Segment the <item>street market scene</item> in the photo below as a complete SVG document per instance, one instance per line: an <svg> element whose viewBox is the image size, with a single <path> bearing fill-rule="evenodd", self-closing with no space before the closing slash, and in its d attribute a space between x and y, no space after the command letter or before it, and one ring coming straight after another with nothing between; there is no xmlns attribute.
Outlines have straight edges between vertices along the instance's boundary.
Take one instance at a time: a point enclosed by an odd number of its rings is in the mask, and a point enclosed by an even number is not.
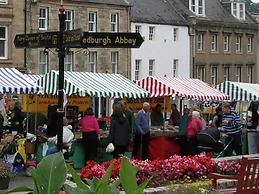
<svg viewBox="0 0 259 194"><path fill-rule="evenodd" d="M0 17L0 183L0 193L66 194L89 193L118 193L134 194L149 193L190 194L259 193L259 83L258 26L259 3L254 0L127 0L62 0L58 1L40 0L0 0L0 8L3 13Z"/></svg>

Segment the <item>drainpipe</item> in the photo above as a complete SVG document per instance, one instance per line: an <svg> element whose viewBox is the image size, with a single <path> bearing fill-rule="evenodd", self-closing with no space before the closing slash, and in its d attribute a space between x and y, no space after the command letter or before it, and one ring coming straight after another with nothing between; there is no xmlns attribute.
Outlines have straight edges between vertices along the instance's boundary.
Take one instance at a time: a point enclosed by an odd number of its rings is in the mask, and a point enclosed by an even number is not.
<svg viewBox="0 0 259 194"><path fill-rule="evenodd" d="M27 32L26 28L27 24L27 0L24 0L24 4L25 2L24 7L24 34L28 33ZM24 50L24 66L26 69L27 71L27 56L26 58L27 54L27 51L25 47Z"/></svg>

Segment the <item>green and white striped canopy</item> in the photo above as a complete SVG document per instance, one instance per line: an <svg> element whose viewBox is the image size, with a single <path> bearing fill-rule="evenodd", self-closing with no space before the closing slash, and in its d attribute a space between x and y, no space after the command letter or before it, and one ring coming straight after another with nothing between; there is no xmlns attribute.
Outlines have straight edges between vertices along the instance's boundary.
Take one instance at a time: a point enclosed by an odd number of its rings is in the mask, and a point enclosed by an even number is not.
<svg viewBox="0 0 259 194"><path fill-rule="evenodd" d="M148 92L125 77L119 74L98 73L84 72L75 72L65 71L64 74L64 89L67 95L76 94L81 96L104 97L112 97L143 98L148 97ZM49 94L54 94L52 95L58 94L58 89L59 75L58 71L53 70L46 74L38 80L38 84L43 87L44 93Z"/></svg>
<svg viewBox="0 0 259 194"><path fill-rule="evenodd" d="M230 100L243 101L250 101L259 100L259 84L246 83L240 82L236 82L226 81L222 83L217 85L216 88L222 92L223 92L229 95L230 96Z"/></svg>

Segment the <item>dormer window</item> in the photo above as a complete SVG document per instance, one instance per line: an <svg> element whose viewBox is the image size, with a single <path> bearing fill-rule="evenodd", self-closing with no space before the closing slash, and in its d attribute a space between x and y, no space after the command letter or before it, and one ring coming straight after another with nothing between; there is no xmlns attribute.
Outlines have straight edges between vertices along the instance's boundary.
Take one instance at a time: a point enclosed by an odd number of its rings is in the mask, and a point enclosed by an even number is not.
<svg viewBox="0 0 259 194"><path fill-rule="evenodd" d="M205 0L189 0L189 10L190 10L194 13L199 16L205 16Z"/></svg>
<svg viewBox="0 0 259 194"><path fill-rule="evenodd" d="M244 20L245 18L245 4L242 2L232 2L231 6L231 10L233 17L234 15L237 19Z"/></svg>

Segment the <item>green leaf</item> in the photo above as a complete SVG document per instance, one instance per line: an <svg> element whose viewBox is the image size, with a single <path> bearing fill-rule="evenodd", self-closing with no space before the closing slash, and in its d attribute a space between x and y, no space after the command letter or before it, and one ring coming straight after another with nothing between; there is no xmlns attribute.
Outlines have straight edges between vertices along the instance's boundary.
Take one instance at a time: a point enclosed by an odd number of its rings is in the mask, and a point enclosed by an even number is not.
<svg viewBox="0 0 259 194"><path fill-rule="evenodd" d="M109 182L111 175L113 167L115 163L114 161L113 164L112 162L106 171L105 175L104 176L100 182L99 183L99 184L103 184L101 183L108 185L109 183Z"/></svg>
<svg viewBox="0 0 259 194"><path fill-rule="evenodd" d="M122 161L122 165L120 169L120 178L122 186L126 194L142 194L144 190L148 184L152 177L148 180L143 182L139 187L136 180L136 175L139 170L139 167L137 166L132 166L128 159L125 157L123 157Z"/></svg>
<svg viewBox="0 0 259 194"><path fill-rule="evenodd" d="M100 179L96 177L93 177L92 180L88 179L85 180L86 182L90 187L89 189L92 191L95 191L97 186L100 181Z"/></svg>
<svg viewBox="0 0 259 194"><path fill-rule="evenodd" d="M152 178L151 176L151 178L143 182L132 194L142 194L144 190L147 186L149 182Z"/></svg>
<svg viewBox="0 0 259 194"><path fill-rule="evenodd" d="M88 190L84 190L77 187L71 187L70 185L64 184L64 185L63 187L67 194L95 194L95 192L92 192Z"/></svg>
<svg viewBox="0 0 259 194"><path fill-rule="evenodd" d="M36 178L39 185L38 186L39 194L54 194L58 193L60 189L63 185L66 179L67 171L65 162L63 157L63 153L62 152L58 152L58 153L53 154L46 157L42 159L40 163L38 164L35 172L36 174Z"/></svg>
<svg viewBox="0 0 259 194"><path fill-rule="evenodd" d="M136 181L136 175L139 169L139 167L137 166L132 166L128 160L127 158L123 157L122 161L122 165L120 169L120 178L122 186L126 194L131 194L136 190L138 189L138 185Z"/></svg>
<svg viewBox="0 0 259 194"><path fill-rule="evenodd" d="M67 168L70 174L72 175L73 179L77 186L78 187L81 189L85 190L89 190L89 187L83 182L78 174L71 166L67 164Z"/></svg>
<svg viewBox="0 0 259 194"><path fill-rule="evenodd" d="M101 194L111 194L111 189L110 191L108 184L109 186L109 182L113 167L115 163L114 161L113 163L111 163L106 172L103 178L101 179L103 180L100 180L96 188L96 193Z"/></svg>
<svg viewBox="0 0 259 194"><path fill-rule="evenodd" d="M34 190L33 189L25 186L20 186L22 187L18 187L12 190L5 193L6 194L16 192L28 192L26 191L30 192Z"/></svg>

